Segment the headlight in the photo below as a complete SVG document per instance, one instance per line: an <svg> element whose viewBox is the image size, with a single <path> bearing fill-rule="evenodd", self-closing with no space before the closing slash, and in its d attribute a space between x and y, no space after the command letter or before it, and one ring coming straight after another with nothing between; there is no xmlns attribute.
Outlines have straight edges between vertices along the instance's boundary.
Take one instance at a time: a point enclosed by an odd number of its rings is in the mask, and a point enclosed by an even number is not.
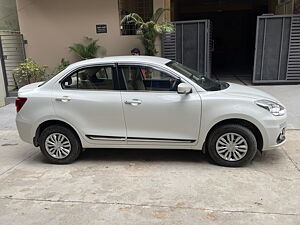
<svg viewBox="0 0 300 225"><path fill-rule="evenodd" d="M285 108L281 105L275 102L267 100L259 100L255 102L256 104L257 105L269 111L272 115L277 116L281 116L285 114Z"/></svg>

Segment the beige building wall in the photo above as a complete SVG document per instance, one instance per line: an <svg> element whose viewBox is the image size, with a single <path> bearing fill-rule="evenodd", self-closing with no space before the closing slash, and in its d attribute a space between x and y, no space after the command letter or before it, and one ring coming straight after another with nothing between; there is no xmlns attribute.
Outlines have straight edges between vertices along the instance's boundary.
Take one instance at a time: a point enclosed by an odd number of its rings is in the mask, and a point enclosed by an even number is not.
<svg viewBox="0 0 300 225"><path fill-rule="evenodd" d="M129 55L132 48L137 47L144 51L141 42L137 36L124 36L120 34L119 16L118 5L118 0L50 0L41 0L37 1L25 0L17 0L17 4L20 27L20 31L24 35L24 39L29 41L26 45L26 51L27 57L33 58L42 65L48 65L52 69L59 64L61 58L63 57L73 61L77 58L73 55L67 47L74 43L81 42L83 37L87 36L95 39L99 39L99 44L107 49L107 56L124 55ZM107 24L107 33L103 34L96 34L96 24ZM163 6L163 0L154 0L154 8Z"/></svg>

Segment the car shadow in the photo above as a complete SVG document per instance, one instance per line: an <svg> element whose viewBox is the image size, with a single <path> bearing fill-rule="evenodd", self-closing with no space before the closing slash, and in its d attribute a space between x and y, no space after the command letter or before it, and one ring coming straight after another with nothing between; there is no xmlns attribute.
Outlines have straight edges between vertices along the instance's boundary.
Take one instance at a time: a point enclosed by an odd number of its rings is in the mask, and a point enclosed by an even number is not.
<svg viewBox="0 0 300 225"><path fill-rule="evenodd" d="M216 165L209 156L201 151L193 150L179 150L169 149L87 149L81 153L77 161L73 163L88 162L116 162L120 161L126 162L126 161L130 162L134 161L139 162L173 162L202 163L207 164ZM282 152L274 150L276 151L264 152L257 152L257 153L252 162L245 166L250 168L253 164L260 165L260 164L265 166L272 165L278 161L282 158ZM49 163L41 153L27 160L43 163Z"/></svg>
<svg viewBox="0 0 300 225"><path fill-rule="evenodd" d="M207 156L200 151L190 150L184 150L162 149L88 149L81 153L78 161L151 161L172 161L193 162L203 162L208 161Z"/></svg>

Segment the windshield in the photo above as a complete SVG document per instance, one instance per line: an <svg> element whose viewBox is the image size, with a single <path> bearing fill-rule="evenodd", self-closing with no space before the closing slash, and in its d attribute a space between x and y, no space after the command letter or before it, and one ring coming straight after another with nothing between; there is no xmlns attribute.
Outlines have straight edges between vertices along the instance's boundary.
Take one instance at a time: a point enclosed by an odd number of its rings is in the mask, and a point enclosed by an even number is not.
<svg viewBox="0 0 300 225"><path fill-rule="evenodd" d="M198 72L183 65L175 61L170 61L165 65L175 70L186 77L192 80L200 86L207 91L217 91L222 89L222 85L218 82L208 78L206 76L202 75Z"/></svg>

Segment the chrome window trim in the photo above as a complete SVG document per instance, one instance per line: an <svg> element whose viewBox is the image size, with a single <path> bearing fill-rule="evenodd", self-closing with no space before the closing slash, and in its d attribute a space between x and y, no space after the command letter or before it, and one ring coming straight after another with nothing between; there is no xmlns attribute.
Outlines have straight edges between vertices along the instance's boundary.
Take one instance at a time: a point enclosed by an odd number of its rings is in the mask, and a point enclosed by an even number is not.
<svg viewBox="0 0 300 225"><path fill-rule="evenodd" d="M176 79L181 79L182 81L181 77L173 73L174 72L162 66L160 66L156 64L145 63L131 62L120 62L122 63L117 63L117 67L122 66L137 66L146 67L150 67L165 73L172 77Z"/></svg>
<svg viewBox="0 0 300 225"><path fill-rule="evenodd" d="M175 78L175 79L179 79L184 83L186 83L192 86L194 90L193 91L193 92L198 90L200 87L201 91L205 92L205 90L193 81L182 75L177 71L169 67L164 64L160 65L154 63L140 62L133 62L127 61L129 62L116 62L117 66L129 65L146 66L157 68L157 69L162 71ZM169 62L171 61L170 59ZM122 89L121 91L123 91ZM143 91L142 89L141 91ZM153 90L152 92L154 92Z"/></svg>
<svg viewBox="0 0 300 225"><path fill-rule="evenodd" d="M177 94L178 94L177 91L158 91L144 90L120 90L118 91L124 92L128 92L132 93L135 92L139 93L143 92L150 93L167 93L172 94L170 93Z"/></svg>
<svg viewBox="0 0 300 225"><path fill-rule="evenodd" d="M82 66L77 67L73 69L68 72L62 77L57 81L55 82L58 83L62 83L64 79L65 79L69 76L74 74L73 73L82 69L84 69L94 67L99 67L110 66L116 68L117 68L115 63L106 63L102 64L94 64ZM63 88L62 88L63 90L65 89Z"/></svg>
<svg viewBox="0 0 300 225"><path fill-rule="evenodd" d="M145 142L166 143L193 143L197 141L195 140L189 140L173 139L167 139L151 138L127 138L127 141L130 142Z"/></svg>
<svg viewBox="0 0 300 225"><path fill-rule="evenodd" d="M126 141L126 137L121 137L111 136L107 136L91 135L86 135L86 137L92 140L108 141Z"/></svg>
<svg viewBox="0 0 300 225"><path fill-rule="evenodd" d="M149 67L153 69L155 69L161 72L165 73L169 76L181 81L181 82L186 83L185 79L184 81L180 76L174 74L166 68L156 65L144 63L131 63L123 62L121 63L117 63L117 70L122 69L119 67L126 66L134 66L145 67ZM118 72L118 76L122 76L123 78L124 83L125 81L126 90L121 90L119 91L126 92L138 92L159 93L174 93L178 94L177 91L161 91L143 90L128 90L127 85L127 83L123 73L120 75ZM120 79L119 80L120 82ZM193 85L192 86L193 88Z"/></svg>
<svg viewBox="0 0 300 225"><path fill-rule="evenodd" d="M85 91L96 92L119 92L123 90L119 90L103 89L81 89L73 88L69 88L67 89L61 89L64 91L75 91L73 90L79 91L83 91L87 92Z"/></svg>
<svg viewBox="0 0 300 225"><path fill-rule="evenodd" d="M119 62L115 61L117 62L103 63L97 63L88 65L80 66L77 67L73 69L68 72L62 77L57 80L54 84L60 83L68 76L72 74L76 71L84 68L95 67L100 66L98 67L105 66L110 66L114 67L117 71L117 75L118 81L120 81L119 76L120 76L118 72L119 66L130 65L143 66L156 68L156 69L166 73L176 79L180 79L182 82L190 84L193 87L194 91L198 89L194 86L200 87L201 91L206 91L198 85L192 81L187 80L185 76L180 76L178 72L169 67L165 66L165 64L161 65L149 63L139 62L129 62L131 61L125 62ZM97 92L98 91L131 91L129 90L111 90L97 89ZM158 92L158 93L165 92L169 92L167 91L148 91L153 93ZM82 90L87 91L96 89L80 89ZM140 92L146 90L133 90ZM68 90L62 88L59 84L61 90ZM80 90L78 89L68 89L71 90ZM173 91L169 91L172 92L173 94Z"/></svg>

